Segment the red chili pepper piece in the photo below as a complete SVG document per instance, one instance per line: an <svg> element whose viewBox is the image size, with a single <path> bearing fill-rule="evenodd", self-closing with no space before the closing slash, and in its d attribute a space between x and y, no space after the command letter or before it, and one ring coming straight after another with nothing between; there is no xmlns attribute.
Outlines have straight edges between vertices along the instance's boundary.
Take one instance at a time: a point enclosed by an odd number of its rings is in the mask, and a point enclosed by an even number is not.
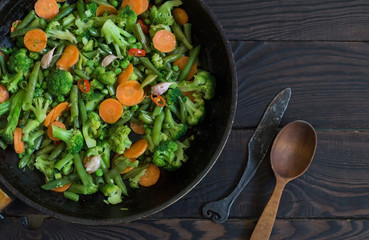
<svg viewBox="0 0 369 240"><path fill-rule="evenodd" d="M80 79L77 84L79 89L83 92L86 93L90 91L90 84L88 80L84 79Z"/></svg>
<svg viewBox="0 0 369 240"><path fill-rule="evenodd" d="M166 104L165 100L161 95L157 95L151 94L151 98L154 103L158 106L160 107L164 107Z"/></svg>
<svg viewBox="0 0 369 240"><path fill-rule="evenodd" d="M128 55L138 57L144 57L146 55L146 51L141 49L132 48L128 51Z"/></svg>
<svg viewBox="0 0 369 240"><path fill-rule="evenodd" d="M140 19L136 21L140 24L142 31L145 33L143 34L149 35L149 27L143 20Z"/></svg>

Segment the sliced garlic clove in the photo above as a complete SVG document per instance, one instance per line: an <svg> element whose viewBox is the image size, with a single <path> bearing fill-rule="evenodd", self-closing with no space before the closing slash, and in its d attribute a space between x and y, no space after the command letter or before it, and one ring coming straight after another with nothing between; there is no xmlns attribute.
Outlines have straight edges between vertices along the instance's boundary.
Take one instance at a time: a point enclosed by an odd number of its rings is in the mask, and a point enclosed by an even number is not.
<svg viewBox="0 0 369 240"><path fill-rule="evenodd" d="M161 95L165 93L174 82L161 82L163 83L159 83L153 86L152 86L151 90L152 94L157 95Z"/></svg>
<svg viewBox="0 0 369 240"><path fill-rule="evenodd" d="M57 48L55 47L52 49L43 56L41 60L41 65L42 69L47 69L49 67L53 57L54 51Z"/></svg>
<svg viewBox="0 0 369 240"><path fill-rule="evenodd" d="M118 58L117 56L113 55L109 55L105 57L102 62L102 66L105 67L106 67L111 64L114 60Z"/></svg>
<svg viewBox="0 0 369 240"><path fill-rule="evenodd" d="M88 174L96 172L99 168L101 164L101 155L97 155L87 159L87 160L84 164L85 169Z"/></svg>

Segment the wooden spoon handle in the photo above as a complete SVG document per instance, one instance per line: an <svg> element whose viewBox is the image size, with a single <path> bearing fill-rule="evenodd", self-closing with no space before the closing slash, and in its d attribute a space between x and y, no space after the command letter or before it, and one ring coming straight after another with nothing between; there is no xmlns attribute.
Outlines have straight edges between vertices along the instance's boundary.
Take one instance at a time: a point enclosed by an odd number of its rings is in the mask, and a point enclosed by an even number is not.
<svg viewBox="0 0 369 240"><path fill-rule="evenodd" d="M282 194L287 181L283 180L279 180L279 178L277 178L277 180L275 188L272 194L270 199L267 204L254 230L250 239L251 240L268 240L272 231L275 220L279 205Z"/></svg>

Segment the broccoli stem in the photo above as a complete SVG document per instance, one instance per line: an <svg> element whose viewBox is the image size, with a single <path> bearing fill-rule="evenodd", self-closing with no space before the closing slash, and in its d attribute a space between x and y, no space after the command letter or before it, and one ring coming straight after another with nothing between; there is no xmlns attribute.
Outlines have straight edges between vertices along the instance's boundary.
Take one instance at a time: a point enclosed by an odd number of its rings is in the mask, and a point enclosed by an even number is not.
<svg viewBox="0 0 369 240"><path fill-rule="evenodd" d="M51 144L42 148L38 151L35 154L36 157L40 156L44 154L48 154L53 151L56 147L55 145Z"/></svg>
<svg viewBox="0 0 369 240"><path fill-rule="evenodd" d="M52 126L52 132L54 136L55 137L63 141L68 144L72 136L73 135L71 131L67 130L61 128L56 126Z"/></svg>
<svg viewBox="0 0 369 240"><path fill-rule="evenodd" d="M31 10L21 22L17 25L16 29L19 30L24 28L28 26L36 17L35 11L33 10Z"/></svg>
<svg viewBox="0 0 369 240"><path fill-rule="evenodd" d="M161 138L161 131L163 123L165 116L164 112L161 112L155 119L152 131L152 137L154 145L157 146L160 144Z"/></svg>
<svg viewBox="0 0 369 240"><path fill-rule="evenodd" d="M114 179L115 184L121 189L122 193L123 194L127 196L128 196L128 192L126 187L123 181L121 176L119 175L117 175Z"/></svg>
<svg viewBox="0 0 369 240"><path fill-rule="evenodd" d="M37 81L38 79L38 75L40 70L41 62L39 61L35 63L33 70L30 75L28 84L26 90L23 106L23 110L29 110L32 105L32 102L36 86Z"/></svg>
<svg viewBox="0 0 369 240"><path fill-rule="evenodd" d="M176 24L175 23L172 27L172 29L177 39L181 41L186 47L186 48L190 50L190 49L194 48L193 47L189 41L186 37L182 30L180 26Z"/></svg>
<svg viewBox="0 0 369 240"><path fill-rule="evenodd" d="M123 170L127 168L127 164L126 161L121 161L108 172L107 175L109 178L113 179L117 176L120 175L120 174Z"/></svg>
<svg viewBox="0 0 369 240"><path fill-rule="evenodd" d="M158 71L148 58L144 57L141 57L139 58L142 64L147 68L156 74L156 75L161 76L163 75L159 72L161 71Z"/></svg>
<svg viewBox="0 0 369 240"><path fill-rule="evenodd" d="M59 170L59 171L70 161L74 159L74 155L70 153L67 154L55 164L55 168Z"/></svg>
<svg viewBox="0 0 369 240"><path fill-rule="evenodd" d="M185 35L187 40L191 43L192 36L191 38L192 33L191 35L192 24L188 23L187 23L185 25L184 23L183 29L184 35Z"/></svg>
<svg viewBox="0 0 369 240"><path fill-rule="evenodd" d="M156 74L149 74L144 80L141 84L140 87L140 89L142 89L147 86L154 82L155 82L158 77L158 75Z"/></svg>
<svg viewBox="0 0 369 240"><path fill-rule="evenodd" d="M58 157L65 149L66 147L65 143L60 143L50 154L48 158L49 158L50 161L52 161Z"/></svg>
<svg viewBox="0 0 369 240"><path fill-rule="evenodd" d="M73 122L75 128L79 128L79 113L78 100L78 96L79 90L77 85L73 85L71 89L70 96L70 102L71 118L71 122Z"/></svg>
<svg viewBox="0 0 369 240"><path fill-rule="evenodd" d="M191 53L190 52L189 58L187 63L181 72L178 80L179 82L184 81L189 73L192 66L196 60L199 54L201 46L199 45L195 47Z"/></svg>

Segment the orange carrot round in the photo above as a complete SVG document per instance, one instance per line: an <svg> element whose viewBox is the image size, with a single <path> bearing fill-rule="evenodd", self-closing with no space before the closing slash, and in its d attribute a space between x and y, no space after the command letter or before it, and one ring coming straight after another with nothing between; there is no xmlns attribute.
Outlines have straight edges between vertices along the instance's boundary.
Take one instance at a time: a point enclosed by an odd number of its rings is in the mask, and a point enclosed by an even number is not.
<svg viewBox="0 0 369 240"><path fill-rule="evenodd" d="M59 8L57 2L54 0L37 0L37 1L34 6L35 11L38 16L43 18L47 20L51 19L58 15L59 11Z"/></svg>
<svg viewBox="0 0 369 240"><path fill-rule="evenodd" d="M138 15L142 14L143 13L148 10L149 5L149 1L147 0L123 0L122 3L121 8L123 8L128 5L129 5L134 12Z"/></svg>
<svg viewBox="0 0 369 240"><path fill-rule="evenodd" d="M78 48L74 45L68 45L65 49L62 55L56 63L56 65L58 69L67 70L72 67L78 62L79 58L79 52Z"/></svg>
<svg viewBox="0 0 369 240"><path fill-rule="evenodd" d="M184 97L188 97L193 103L195 101L195 97L192 95L196 92L192 91L188 91L190 92L182 92L182 94Z"/></svg>
<svg viewBox="0 0 369 240"><path fill-rule="evenodd" d="M102 102L99 107L99 114L103 121L112 124L119 120L123 112L123 108L120 102L115 99L109 98L111 99L107 99Z"/></svg>
<svg viewBox="0 0 369 240"><path fill-rule="evenodd" d="M14 132L13 134L14 144L14 148L16 153L19 154L23 153L25 150L24 142L22 140L22 129L18 127L17 127Z"/></svg>
<svg viewBox="0 0 369 240"><path fill-rule="evenodd" d="M116 96L120 103L124 106L133 106L141 102L144 98L144 90L140 88L140 83L136 81L127 81L118 85L117 89L116 90Z"/></svg>
<svg viewBox="0 0 369 240"><path fill-rule="evenodd" d="M24 37L24 44L27 49L34 52L40 52L46 48L47 40L47 35L43 30L39 29L34 29L27 32Z"/></svg>
<svg viewBox="0 0 369 240"><path fill-rule="evenodd" d="M47 115L44 121L44 126L48 127L51 123L58 119L63 113L69 109L69 103L67 102L62 102L52 109Z"/></svg>
<svg viewBox="0 0 369 240"><path fill-rule="evenodd" d="M182 56L180 59L176 60L173 64L177 66L181 71L185 67L188 61L189 57L187 56ZM197 66L196 61L192 66L188 74L186 79L187 81L192 79L197 72Z"/></svg>
<svg viewBox="0 0 369 240"><path fill-rule="evenodd" d="M157 32L156 32L152 40L154 48L164 53L168 53L173 51L175 49L176 45L176 39L174 34L167 30L161 30Z"/></svg>
<svg viewBox="0 0 369 240"><path fill-rule="evenodd" d="M117 79L118 85L124 82L129 80L129 78L133 72L134 68L132 64L130 62L129 65L122 71L123 72L119 74Z"/></svg>
<svg viewBox="0 0 369 240"><path fill-rule="evenodd" d="M118 14L118 12L116 8L112 6L108 5L101 5L97 8L96 13L96 15L97 17L102 16L105 12L109 12L110 14L114 14L114 15Z"/></svg>
<svg viewBox="0 0 369 240"><path fill-rule="evenodd" d="M134 133L139 134L137 135L142 135L146 133L146 131L143 125L144 124L138 124L131 121L130 123L130 127Z"/></svg>
<svg viewBox="0 0 369 240"><path fill-rule="evenodd" d="M17 26L21 21L22 20L17 20L13 22L10 29L10 32L14 32L15 31Z"/></svg>
<svg viewBox="0 0 369 240"><path fill-rule="evenodd" d="M130 148L126 149L124 152L124 156L127 158L137 158L143 154L146 150L148 146L148 141L144 139L141 139L131 145Z"/></svg>
<svg viewBox="0 0 369 240"><path fill-rule="evenodd" d="M0 103L2 103L8 100L9 98L9 93L7 89L4 85L0 84Z"/></svg>
<svg viewBox="0 0 369 240"><path fill-rule="evenodd" d="M55 121L53 122L49 125L47 130L47 134L50 139L54 141L58 141L61 140L53 136L52 126L56 126L62 128L62 129L66 129L66 127L62 122L58 121Z"/></svg>
<svg viewBox="0 0 369 240"><path fill-rule="evenodd" d="M66 184L60 187L52 189L50 190L57 192L64 192L68 190L71 185L71 183L67 183L69 184Z"/></svg>
<svg viewBox="0 0 369 240"><path fill-rule="evenodd" d="M143 176L140 178L139 183L141 186L148 187L153 185L156 184L159 179L160 175L160 170L157 166L153 164L149 164L149 166L147 167L145 172Z"/></svg>
<svg viewBox="0 0 369 240"><path fill-rule="evenodd" d="M189 18L187 13L184 9L180 8L175 8L172 12L172 14L176 22L181 26L185 25L184 24L188 23Z"/></svg>

